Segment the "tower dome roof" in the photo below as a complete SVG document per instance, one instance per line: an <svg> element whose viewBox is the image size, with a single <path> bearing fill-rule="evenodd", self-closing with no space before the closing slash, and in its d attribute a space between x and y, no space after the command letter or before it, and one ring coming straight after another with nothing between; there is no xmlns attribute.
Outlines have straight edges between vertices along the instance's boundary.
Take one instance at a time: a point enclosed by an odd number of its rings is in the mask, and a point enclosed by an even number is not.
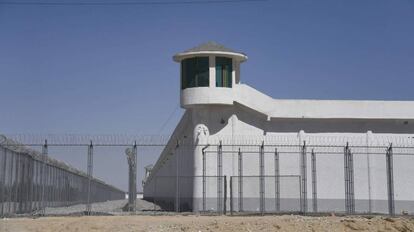
<svg viewBox="0 0 414 232"><path fill-rule="evenodd" d="M233 57L237 59L241 62L247 60L247 56L243 53L235 51L224 46L213 41L209 41L209 42L201 44L197 46L190 49L184 51L173 56L174 61L180 62L183 59L189 57L198 55L217 54L222 55L229 56Z"/></svg>

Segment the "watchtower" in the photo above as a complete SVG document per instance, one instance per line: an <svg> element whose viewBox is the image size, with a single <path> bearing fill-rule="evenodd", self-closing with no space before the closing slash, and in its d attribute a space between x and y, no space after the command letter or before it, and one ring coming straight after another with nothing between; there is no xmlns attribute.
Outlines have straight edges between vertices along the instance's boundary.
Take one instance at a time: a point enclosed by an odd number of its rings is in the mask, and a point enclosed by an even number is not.
<svg viewBox="0 0 414 232"><path fill-rule="evenodd" d="M232 105L234 97L233 87L240 82L240 64L248 59L244 53L234 51L214 42L207 42L196 47L174 55L173 59L181 64L181 107L188 108L198 105L210 104L227 105Z"/></svg>

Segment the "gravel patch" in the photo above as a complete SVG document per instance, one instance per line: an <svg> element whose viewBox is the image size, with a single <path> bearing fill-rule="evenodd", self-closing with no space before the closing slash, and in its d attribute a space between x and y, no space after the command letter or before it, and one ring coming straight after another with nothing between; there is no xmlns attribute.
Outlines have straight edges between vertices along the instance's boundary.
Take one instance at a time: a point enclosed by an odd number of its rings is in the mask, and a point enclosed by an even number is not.
<svg viewBox="0 0 414 232"><path fill-rule="evenodd" d="M96 215L127 215L133 213L124 211L128 202L127 198L122 200L107 201L105 202L92 203L91 214ZM59 216L80 215L84 215L86 211L86 204L79 204L66 207L47 207L45 210L45 216ZM141 199L137 199L136 206L136 214L151 214L158 213L162 212L160 207L151 202ZM35 212L34 215L39 215L40 212ZM25 214L20 216L30 216Z"/></svg>

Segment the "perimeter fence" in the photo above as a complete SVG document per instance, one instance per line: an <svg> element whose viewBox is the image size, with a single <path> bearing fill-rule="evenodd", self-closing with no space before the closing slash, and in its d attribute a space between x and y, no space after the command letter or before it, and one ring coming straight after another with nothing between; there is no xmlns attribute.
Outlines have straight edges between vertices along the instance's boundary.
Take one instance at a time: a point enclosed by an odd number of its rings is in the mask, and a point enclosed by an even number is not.
<svg viewBox="0 0 414 232"><path fill-rule="evenodd" d="M237 214L294 213L309 214L331 213L346 214L377 214L400 215L414 215L414 196L411 192L414 188L414 147L410 146L363 146L346 144L340 145L330 145L308 144L304 141L302 145L274 144L246 145L236 145L222 144L210 145L203 153L203 175L209 175L213 173L223 173L228 175L230 214Z"/></svg>
<svg viewBox="0 0 414 232"><path fill-rule="evenodd" d="M68 206L78 204L85 204L89 207L85 208L86 213L90 213L91 209L90 207L91 203L120 199L125 199L125 192L98 179L92 177L92 165L93 145L87 145L88 167L88 173L83 172L48 156L49 147L47 143L41 146L41 152L24 145L17 143L2 136L0 139L0 216L2 217L28 213L41 215L45 213L45 208L50 207Z"/></svg>
<svg viewBox="0 0 414 232"><path fill-rule="evenodd" d="M414 179L411 175L414 171L414 146L394 145L352 145L348 143L329 145L303 142L302 144L244 144L214 143L199 145L179 145L188 147L180 150L176 146L176 151L160 157L152 174L144 187L146 199L154 202L154 209L161 206L161 210L178 212L191 211L198 213L209 213L238 215L243 214L289 213L308 214L367 214L414 215L414 196L411 191L414 187ZM189 169L193 170L194 160L190 159L196 149L202 151L201 176L185 176ZM181 151L188 151L190 146L192 153L181 153Z"/></svg>
<svg viewBox="0 0 414 232"><path fill-rule="evenodd" d="M414 147L412 142L386 143L365 143L360 137L327 143L309 134L305 139L267 140L252 143L214 140L208 141L208 144L167 144L166 139L159 142L140 140L135 143L134 138L123 141L106 141L106 138L97 138L98 142L70 141L47 143L38 141L13 144L2 142L0 149L0 189L1 217L19 213L41 212L46 207L56 207L82 203L87 205L86 212L92 212L91 203L125 198L125 192L119 189L128 189L134 195L135 186L132 190L130 185L142 181L145 200L151 201L150 206L143 210L227 214L255 214L278 213L318 214L334 212L340 214L365 214L414 215L414 196L411 192L414 188ZM51 154L61 154L57 159L77 161L70 166L51 158ZM131 154L130 161L136 165L134 169L129 169L125 152L129 147ZM144 167L155 162L154 168L144 175ZM133 211L137 210L134 196L134 202L130 198L129 209ZM199 163L197 176L192 175L195 162ZM100 179L116 184L116 187L103 183ZM201 151L199 157L194 155L196 151ZM141 155L152 158L137 157Z"/></svg>

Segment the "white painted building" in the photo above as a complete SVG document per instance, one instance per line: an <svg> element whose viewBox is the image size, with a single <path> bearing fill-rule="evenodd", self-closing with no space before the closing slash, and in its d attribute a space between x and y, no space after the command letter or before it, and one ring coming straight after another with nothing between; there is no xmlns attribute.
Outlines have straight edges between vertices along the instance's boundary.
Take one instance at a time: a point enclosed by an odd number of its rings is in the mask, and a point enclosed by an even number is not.
<svg viewBox="0 0 414 232"><path fill-rule="evenodd" d="M366 101L344 100L297 100L275 99L262 93L246 84L241 83L240 65L247 60L247 56L240 52L236 52L216 43L210 42L175 55L172 59L181 64L181 106L186 110L146 181L144 188L144 198L154 200L167 206L176 204L183 210L217 210L217 191L228 195L225 204L229 209L230 187L230 177L239 175L242 168L242 176L260 176L260 145L264 142L263 175L270 176L264 183L264 203L267 212L277 210L275 203L275 174L296 176L279 180L280 207L282 211L294 211L300 194L306 186L307 211L312 211L313 185L310 153L312 148L316 154L316 171L318 211L345 211L344 201L345 197L343 146L349 143L354 159L354 188L355 210L359 212L388 212L387 201L388 197L385 155L385 147L392 143L394 147L394 186L395 212L407 211L414 214L414 156L407 155L414 150L409 148L397 148L413 146L414 126L414 101ZM249 181L246 177L243 180L244 211L258 211L259 179ZM300 145L307 144L306 171L307 180L304 186L299 186L299 175L303 179ZM217 178L218 174L226 176L227 188L217 186ZM233 192L233 209L237 211L241 206L237 200L238 194ZM279 150L279 170L277 174L273 152ZM222 145L222 162L218 161L217 151L220 141ZM233 189L239 189L234 177ZM242 153L242 165L239 159L239 148ZM178 189L176 176L182 176L178 182ZM203 163L203 150L206 155Z"/></svg>

